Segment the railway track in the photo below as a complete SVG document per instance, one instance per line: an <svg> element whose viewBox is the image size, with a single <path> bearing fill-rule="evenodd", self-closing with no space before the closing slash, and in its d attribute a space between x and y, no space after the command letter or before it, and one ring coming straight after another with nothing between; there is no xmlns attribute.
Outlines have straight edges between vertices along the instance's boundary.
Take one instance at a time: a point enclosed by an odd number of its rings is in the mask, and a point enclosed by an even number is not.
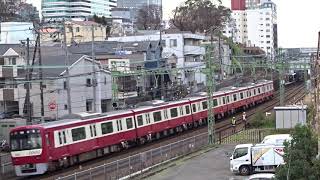
<svg viewBox="0 0 320 180"><path fill-rule="evenodd" d="M203 133L207 131L207 127L204 126L199 128L186 131L182 133L171 136L146 144L142 146L138 146L119 152L115 153L96 159L91 160L75 166L53 172L48 173L44 175L29 177L22 178L12 177L7 177L8 180L15 179L30 179L41 180L46 179L50 180L73 173L78 171L87 169L92 168L98 166L102 164L111 162L146 151L184 139ZM279 105L279 92L277 91L274 98L269 101L259 105L246 111L247 115L248 121L252 120L252 119L257 112L267 112L273 109L273 107ZM290 102L299 101L305 94L303 83L298 85L291 86L286 89L286 102ZM232 128L229 120L226 118L223 120L216 124L216 132L226 132L223 134L230 134ZM243 125L241 121L242 113L235 114L237 121L237 129L243 128Z"/></svg>

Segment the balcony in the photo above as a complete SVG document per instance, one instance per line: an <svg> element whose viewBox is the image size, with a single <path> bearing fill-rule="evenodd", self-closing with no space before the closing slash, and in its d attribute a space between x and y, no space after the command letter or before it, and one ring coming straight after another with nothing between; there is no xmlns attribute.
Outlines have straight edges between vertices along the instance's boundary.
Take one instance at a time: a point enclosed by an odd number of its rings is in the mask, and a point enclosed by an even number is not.
<svg viewBox="0 0 320 180"><path fill-rule="evenodd" d="M205 55L205 48L200 46L189 45L185 45L184 48L184 55Z"/></svg>
<svg viewBox="0 0 320 180"><path fill-rule="evenodd" d="M3 88L5 89L0 89L0 101L15 101L18 96L18 89L16 88Z"/></svg>
<svg viewBox="0 0 320 180"><path fill-rule="evenodd" d="M17 77L18 73L17 72L17 67L15 66L0 66L0 77L3 78L13 78Z"/></svg>

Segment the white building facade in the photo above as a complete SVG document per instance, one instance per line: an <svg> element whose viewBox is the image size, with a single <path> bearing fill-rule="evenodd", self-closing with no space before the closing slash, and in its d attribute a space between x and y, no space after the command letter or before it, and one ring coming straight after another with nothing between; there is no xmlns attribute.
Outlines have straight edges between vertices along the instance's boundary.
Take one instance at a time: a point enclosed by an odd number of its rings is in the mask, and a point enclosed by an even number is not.
<svg viewBox="0 0 320 180"><path fill-rule="evenodd" d="M201 68L205 67L205 63L203 60L205 53L205 47L201 46L201 42L205 40L205 36L197 34L194 34L186 32L180 32L182 33L162 34L162 41L163 48L162 57L167 58L174 56L176 59L176 67L182 70L179 74L179 78L183 84L187 84L192 88L196 88L197 84L204 84L206 79L204 74L199 72ZM107 39L110 41L128 42L139 41L158 41L160 37L159 34L152 34L150 35L129 36L123 37L111 37Z"/></svg>
<svg viewBox="0 0 320 180"><path fill-rule="evenodd" d="M96 15L100 17L104 16L106 17L110 17L111 15L111 9L117 6L117 0L101 0L81 1L59 0L42 0L42 8L41 6L43 16L47 20L62 20L63 18L68 19L86 19L91 16Z"/></svg>
<svg viewBox="0 0 320 180"><path fill-rule="evenodd" d="M97 113L102 113L113 110L111 101L112 97L111 83L111 73L102 69L100 63L96 62L94 67L96 74L96 84L93 80L92 60L86 56L82 56L69 67L70 87L71 109L72 113L93 112L95 104ZM62 71L59 76L50 80L47 78L44 82L44 118L48 120L56 120L68 114L68 99L66 81L66 71ZM40 86L38 82L34 82L31 86L30 95L32 107L32 118L41 118ZM22 84L18 86L19 91L18 96L19 104L19 109L20 115L23 115L26 91ZM96 88L96 100L94 103L93 86Z"/></svg>
<svg viewBox="0 0 320 180"><path fill-rule="evenodd" d="M249 47L259 47L266 52L267 56L271 59L275 56L276 50L278 48L277 17L277 13L276 4L269 0L258 1L254 0L246 0L246 9L242 10L233 10L232 13L233 24L227 26L223 32L224 35L228 37L233 37L233 41L244 44Z"/></svg>

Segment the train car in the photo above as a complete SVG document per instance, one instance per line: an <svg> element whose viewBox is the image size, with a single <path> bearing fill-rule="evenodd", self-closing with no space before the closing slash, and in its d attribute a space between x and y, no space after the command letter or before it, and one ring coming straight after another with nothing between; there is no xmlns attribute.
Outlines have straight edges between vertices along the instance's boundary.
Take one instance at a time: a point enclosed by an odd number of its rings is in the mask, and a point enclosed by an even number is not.
<svg viewBox="0 0 320 180"><path fill-rule="evenodd" d="M143 144L166 135L180 132L206 123L208 106L206 93L201 94L176 101L167 102L161 101L154 101L142 104L138 108L109 112L104 114L80 113L74 116L67 117L63 120L47 123L20 127L13 129L10 133L10 141L12 161L17 176L26 176L42 174L46 172L78 163L126 148L136 144ZM262 81L255 84L251 84L248 86L223 90L214 93L213 98L214 112L217 117L221 117L254 104L267 100L273 96L273 81Z"/></svg>

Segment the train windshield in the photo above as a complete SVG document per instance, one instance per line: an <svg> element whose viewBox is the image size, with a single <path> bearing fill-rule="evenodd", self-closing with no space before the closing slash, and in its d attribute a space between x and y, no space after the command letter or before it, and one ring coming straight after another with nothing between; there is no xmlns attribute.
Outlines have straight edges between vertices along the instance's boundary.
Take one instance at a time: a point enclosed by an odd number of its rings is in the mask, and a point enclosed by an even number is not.
<svg viewBox="0 0 320 180"><path fill-rule="evenodd" d="M42 145L40 130L34 129L30 129L32 130L24 130L13 132L10 135L11 151L19 151L26 150L39 149L43 146Z"/></svg>

